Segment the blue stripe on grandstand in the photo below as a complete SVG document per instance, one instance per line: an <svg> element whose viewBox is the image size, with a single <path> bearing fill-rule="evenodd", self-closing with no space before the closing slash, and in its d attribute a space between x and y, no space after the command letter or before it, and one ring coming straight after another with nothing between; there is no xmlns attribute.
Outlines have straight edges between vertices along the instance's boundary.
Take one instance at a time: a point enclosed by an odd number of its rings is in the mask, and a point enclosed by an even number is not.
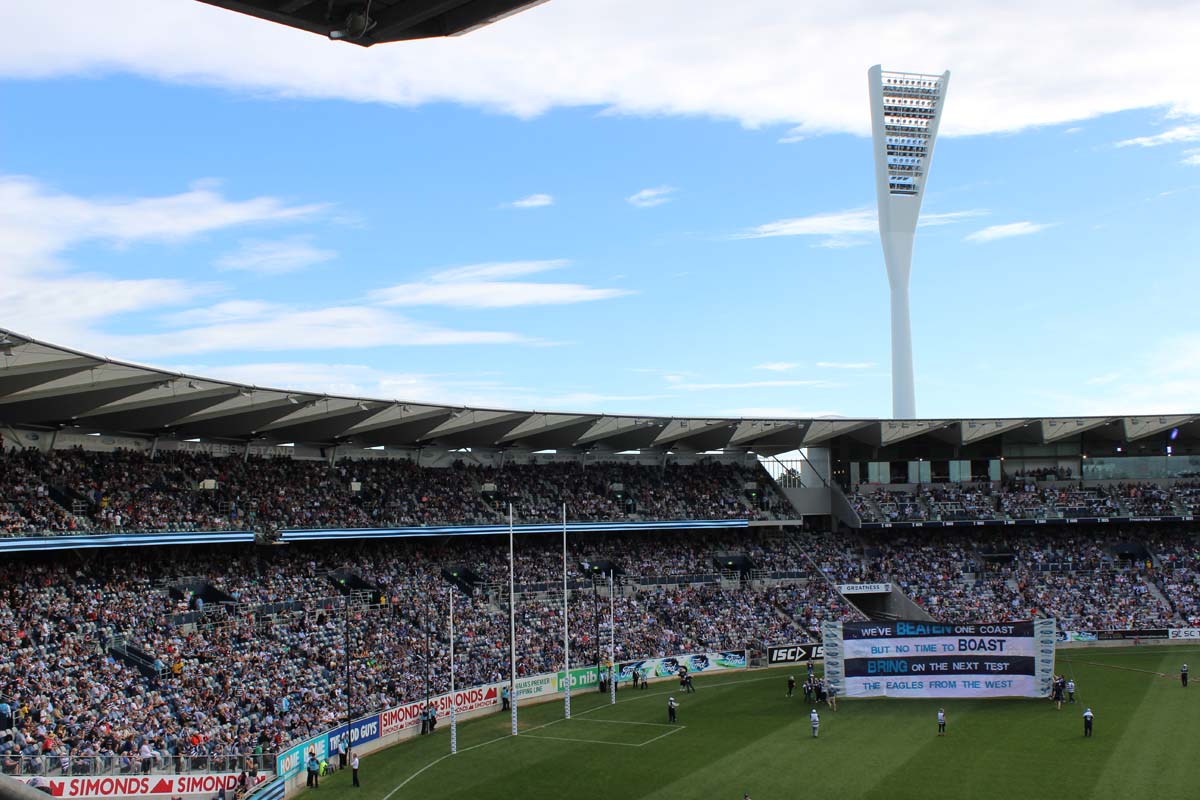
<svg viewBox="0 0 1200 800"><path fill-rule="evenodd" d="M1173 516L1116 517L1073 517L1038 519L1025 518L1017 519L953 520L940 521L936 520L921 520L886 522L863 522L860 527L864 529L897 528L970 527L1003 526L1033 526L1063 524L1107 524L1170 522L1192 522L1197 518L1193 515Z"/></svg>
<svg viewBox="0 0 1200 800"><path fill-rule="evenodd" d="M220 531L190 532L94 535L51 536L0 538L0 552L38 551L101 548L158 546L163 545L238 543L253 543L256 535L251 531Z"/></svg>
<svg viewBox="0 0 1200 800"><path fill-rule="evenodd" d="M279 533L283 542L291 542L351 538L358 539L503 534L508 532L508 525L483 525L479 526L452 526L373 529L302 529L284 530ZM698 520L643 522L580 522L567 524L568 532L618 532L747 528L750 521L743 519L725 520ZM513 525L514 532L520 534L561 532L561 523Z"/></svg>
<svg viewBox="0 0 1200 800"><path fill-rule="evenodd" d="M282 779L277 778L251 791L245 800L284 800L286 789L286 781Z"/></svg>

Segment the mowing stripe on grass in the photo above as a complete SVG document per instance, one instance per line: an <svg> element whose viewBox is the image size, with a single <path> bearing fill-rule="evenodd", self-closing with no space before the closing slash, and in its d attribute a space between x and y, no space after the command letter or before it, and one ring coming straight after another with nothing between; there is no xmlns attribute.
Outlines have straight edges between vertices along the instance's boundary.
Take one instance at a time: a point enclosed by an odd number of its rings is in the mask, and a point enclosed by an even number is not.
<svg viewBox="0 0 1200 800"><path fill-rule="evenodd" d="M385 795L381 800L389 800L406 785L431 768L451 757L453 754L447 753L422 767L404 780ZM766 680L777 680L778 676L763 676L763 677L733 681L725 681L711 685L705 684L710 689L714 689L741 684L759 682ZM469 747L460 749L459 754L474 750L496 742L514 738L510 733ZM644 693L640 692L635 697L618 700L617 704L635 700L671 695L673 691ZM557 719L547 723L536 726L518 735L527 735L532 732L566 720ZM612 706L611 703L576 713L573 718ZM654 741L676 731L674 730L649 741ZM553 738L534 736L530 738ZM675 730L681 730L684 726ZM609 742L602 743L613 744Z"/></svg>
<svg viewBox="0 0 1200 800"><path fill-rule="evenodd" d="M388 800L407 784L430 768L455 755L451 753L447 753L426 765L408 777L384 796L383 800ZM469 747L458 750L459 754L471 751L496 742L514 738L510 733ZM544 728L565 720L557 719L529 729L526 733Z"/></svg>
<svg viewBox="0 0 1200 800"><path fill-rule="evenodd" d="M628 747L640 747L643 745L623 742L578 738L553 736L538 734L525 734L530 738L579 743L588 743L610 745Z"/></svg>
<svg viewBox="0 0 1200 800"><path fill-rule="evenodd" d="M1150 674L1165 678L1170 677L1167 673L1137 668L1127 667L1099 662L1085 661L1078 661L1077 663L1093 666L1110 669ZM1076 663L1073 659L1064 659L1069 664Z"/></svg>

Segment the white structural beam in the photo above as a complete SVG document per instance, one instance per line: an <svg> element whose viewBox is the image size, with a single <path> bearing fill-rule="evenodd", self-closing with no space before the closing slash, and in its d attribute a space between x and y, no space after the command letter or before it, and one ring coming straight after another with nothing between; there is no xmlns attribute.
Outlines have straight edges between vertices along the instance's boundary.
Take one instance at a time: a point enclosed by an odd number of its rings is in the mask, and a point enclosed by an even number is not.
<svg viewBox="0 0 1200 800"><path fill-rule="evenodd" d="M1129 441L1133 441L1160 433L1168 432L1181 426L1189 424L1198 418L1194 415L1157 415L1153 416L1125 417L1123 421L1125 438Z"/></svg>
<svg viewBox="0 0 1200 800"><path fill-rule="evenodd" d="M949 72L933 75L884 71L879 64L868 71L880 237L890 286L891 310L893 415L897 419L915 419L916 410L909 302L909 285L915 233L949 80Z"/></svg>
<svg viewBox="0 0 1200 800"><path fill-rule="evenodd" d="M1027 419L980 419L978 420L963 420L962 425L962 444L968 444L1025 427L1034 421Z"/></svg>
<svg viewBox="0 0 1200 800"><path fill-rule="evenodd" d="M1049 443L1062 440L1070 437L1114 422L1116 418L1106 417L1086 417L1082 418L1045 418L1041 420L1043 443Z"/></svg>
<svg viewBox="0 0 1200 800"><path fill-rule="evenodd" d="M905 440L925 435L957 423L956 421L946 420L902 420L898 421L888 421L881 423L881 446L889 446Z"/></svg>

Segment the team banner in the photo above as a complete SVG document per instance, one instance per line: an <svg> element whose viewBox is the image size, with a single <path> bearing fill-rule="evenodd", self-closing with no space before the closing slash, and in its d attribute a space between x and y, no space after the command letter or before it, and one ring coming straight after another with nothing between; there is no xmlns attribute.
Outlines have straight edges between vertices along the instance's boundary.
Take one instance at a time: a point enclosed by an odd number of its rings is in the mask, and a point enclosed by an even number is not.
<svg viewBox="0 0 1200 800"><path fill-rule="evenodd" d="M827 622L822 625L826 678L846 697L1046 697L1050 692L1054 666L1055 629L1053 620L1001 623L957 624L902 620L893 622Z"/></svg>
<svg viewBox="0 0 1200 800"><path fill-rule="evenodd" d="M1169 630L1169 638L1173 640L1200 640L1200 628L1180 628Z"/></svg>
<svg viewBox="0 0 1200 800"><path fill-rule="evenodd" d="M681 667L686 667L690 673L719 671L733 669L744 669L747 665L746 651L721 651L626 662L619 665L616 683L631 682L634 671L638 671L640 678L658 678L675 676Z"/></svg>
<svg viewBox="0 0 1200 800"><path fill-rule="evenodd" d="M892 583L883 583L838 584L838 592L844 595L851 594L890 594L892 591Z"/></svg>
<svg viewBox="0 0 1200 800"><path fill-rule="evenodd" d="M778 645L768 647L768 665L777 665L822 660L824 656L822 644L816 643L803 643L790 645Z"/></svg>

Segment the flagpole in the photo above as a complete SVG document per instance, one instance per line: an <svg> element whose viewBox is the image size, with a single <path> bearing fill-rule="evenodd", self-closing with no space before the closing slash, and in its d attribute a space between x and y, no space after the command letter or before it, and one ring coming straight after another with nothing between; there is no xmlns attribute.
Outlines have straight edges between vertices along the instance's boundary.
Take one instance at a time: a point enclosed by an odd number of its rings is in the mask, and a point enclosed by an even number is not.
<svg viewBox="0 0 1200 800"><path fill-rule="evenodd" d="M610 653L609 666L610 704L616 704L616 684L615 655L615 600L613 567L610 563L609 568L610 612Z"/></svg>
<svg viewBox="0 0 1200 800"><path fill-rule="evenodd" d="M455 666L454 645L455 647L453 595L454 587L449 585L448 589L449 601L449 632L450 680L450 746L451 754L455 754L457 749L456 713Z"/></svg>
<svg viewBox="0 0 1200 800"><path fill-rule="evenodd" d="M571 684L570 661L569 616L568 576L567 567L567 532L566 507L565 502L562 506L563 540L563 625L564 647L564 677L565 719L571 719Z"/></svg>
<svg viewBox="0 0 1200 800"><path fill-rule="evenodd" d="M515 573L513 527L513 508L510 501L509 506L509 537L510 595L510 679L509 684L511 716L511 732L514 736L518 734L517 693L515 685L516 667L515 628Z"/></svg>

